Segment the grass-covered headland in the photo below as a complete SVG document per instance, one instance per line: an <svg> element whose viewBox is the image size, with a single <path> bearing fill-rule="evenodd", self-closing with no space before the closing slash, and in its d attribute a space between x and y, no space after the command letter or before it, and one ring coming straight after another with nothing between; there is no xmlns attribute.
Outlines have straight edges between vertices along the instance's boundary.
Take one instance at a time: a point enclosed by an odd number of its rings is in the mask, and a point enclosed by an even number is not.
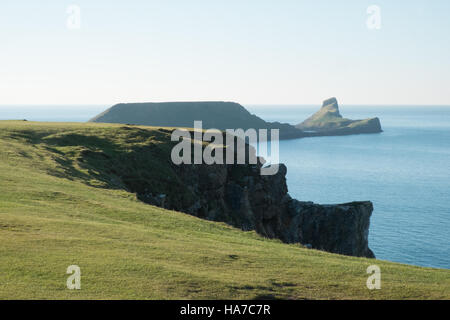
<svg viewBox="0 0 450 320"><path fill-rule="evenodd" d="M166 210L141 202L132 191L133 183L147 182L155 191L171 182L175 191L179 186L169 170L169 160L164 157L172 146L169 129L94 123L83 124L61 123L43 123L20 121L0 121L0 299L250 299L257 298L314 299L450 299L450 270L424 268L371 259L350 257L322 252L263 238L254 232L244 232L221 223L207 221L183 213ZM78 265L81 269L81 290L69 290L66 286L66 270L69 265ZM367 290L367 267L374 264L381 267L381 290ZM128 182L117 178L119 172L127 172ZM150 170L142 170L143 162Z"/></svg>

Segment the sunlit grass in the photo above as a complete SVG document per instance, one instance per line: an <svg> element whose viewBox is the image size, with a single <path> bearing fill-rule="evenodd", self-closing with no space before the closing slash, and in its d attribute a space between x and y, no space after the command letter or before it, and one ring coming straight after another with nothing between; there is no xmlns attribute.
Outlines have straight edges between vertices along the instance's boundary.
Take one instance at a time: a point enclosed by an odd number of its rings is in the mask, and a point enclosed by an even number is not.
<svg viewBox="0 0 450 320"><path fill-rule="evenodd" d="M87 150L106 154L112 157L143 147L155 145L148 163L152 167L150 180L170 171L157 155L170 147L168 133L157 128L133 127L124 130L122 125L55 123L41 123L18 121L0 121L0 299L235 299L271 298L292 299L450 299L450 271L410 266L376 260L335 255L262 238L253 232L244 232L221 223L205 221L182 213L162 209L141 203L133 193L125 191L120 182L110 182L114 175L101 159L91 161L87 164L76 160ZM382 289L369 291L366 286L366 268L373 264L380 266L382 273ZM81 290L67 290L66 285L66 267L74 264L81 267Z"/></svg>

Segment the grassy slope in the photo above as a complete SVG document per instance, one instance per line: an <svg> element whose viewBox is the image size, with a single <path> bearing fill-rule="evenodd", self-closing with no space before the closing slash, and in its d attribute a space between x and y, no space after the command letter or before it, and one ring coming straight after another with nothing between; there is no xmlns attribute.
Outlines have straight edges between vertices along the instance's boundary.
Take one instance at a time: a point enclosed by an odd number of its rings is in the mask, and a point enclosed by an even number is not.
<svg viewBox="0 0 450 320"><path fill-rule="evenodd" d="M113 138L120 125L96 124L67 124L0 121L0 298L49 298L75 299L84 298L100 299L123 298L165 299L182 298L253 298L262 297L312 299L450 298L450 271L416 267L375 260L334 255L261 238L253 232L243 232L220 223L209 222L181 213L165 210L138 202L135 195L119 189L103 188L94 172L85 172L76 166L67 172L73 153L79 152L76 146L55 146L44 136L74 132L93 137L104 136ZM369 291L366 287L366 268L372 264L380 265L382 272L382 290ZM73 264L80 265L82 273L82 290L66 290L66 268ZM157 128L146 128L151 132L156 132ZM90 181L84 174L95 178Z"/></svg>

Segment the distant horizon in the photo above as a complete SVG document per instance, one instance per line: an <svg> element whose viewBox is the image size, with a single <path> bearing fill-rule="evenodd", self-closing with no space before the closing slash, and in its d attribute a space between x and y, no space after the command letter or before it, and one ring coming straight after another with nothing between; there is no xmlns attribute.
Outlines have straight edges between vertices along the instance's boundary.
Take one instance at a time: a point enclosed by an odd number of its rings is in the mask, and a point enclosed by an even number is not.
<svg viewBox="0 0 450 320"><path fill-rule="evenodd" d="M0 108L5 107L80 107L78 106L87 107L99 107L112 106L123 103L123 104L146 103L156 103L179 102L230 102L239 104L243 106L257 106L266 107L283 106L287 107L308 106L321 106L323 103L242 103L237 101L219 100L169 100L165 101L154 101L132 102L119 102L110 104L106 103L100 103L70 104L66 103L56 104L55 103L49 104L0 104ZM340 103L338 99L339 106L356 107L360 106L363 107L367 106L368 107L386 106L399 107L450 107L450 104L391 104L387 103L383 104L354 103L347 104L345 103Z"/></svg>

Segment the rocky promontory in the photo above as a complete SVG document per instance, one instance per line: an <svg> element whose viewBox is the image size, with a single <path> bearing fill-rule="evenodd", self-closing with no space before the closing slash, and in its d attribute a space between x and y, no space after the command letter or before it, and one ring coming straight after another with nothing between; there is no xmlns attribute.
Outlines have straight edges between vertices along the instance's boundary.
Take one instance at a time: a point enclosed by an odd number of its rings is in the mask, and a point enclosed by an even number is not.
<svg viewBox="0 0 450 320"><path fill-rule="evenodd" d="M306 137L331 136L382 132L379 118L373 118L362 120L350 120L341 116L336 98L331 98L324 101L321 109L303 122L295 126L287 123L273 122L268 122L251 113L241 105L234 102L212 101L182 102L157 102L135 103L120 103L113 106L91 119L90 122L113 123L153 126L193 128L194 121L202 121L203 129L217 129L221 130L232 129L279 129L279 139L293 139Z"/></svg>
<svg viewBox="0 0 450 320"><path fill-rule="evenodd" d="M90 120L90 122L116 123L151 126L180 127L192 128L195 121L202 121L202 125L204 129L217 129L221 130L241 128L245 130L250 129L279 129L279 139L289 139L300 138L306 136L301 130L287 123L273 122L268 122L251 113L238 103L218 101L200 101L196 102L173 102L141 103L121 103L113 106Z"/></svg>
<svg viewBox="0 0 450 320"><path fill-rule="evenodd" d="M375 254L368 248L368 235L371 215L373 207L370 201L348 203L333 205L321 205L310 202L302 202L289 197L286 181L287 168L281 164L278 173L272 176L260 176L260 165L180 165L175 168L179 178L184 182L193 196L191 202L180 208L180 204L172 203L169 196L165 200L164 207L180 210L202 218L217 221L222 221L245 230L254 230L261 235L271 238L277 238L286 243L299 243L317 249L340 254L373 258Z"/></svg>
<svg viewBox="0 0 450 320"><path fill-rule="evenodd" d="M138 175L132 176L128 173L124 183L141 201L168 209L184 212L205 219L224 222L244 230L253 230L265 237L279 239L286 243L299 243L312 248L345 255L368 257L375 257L368 245L368 236L371 214L373 210L372 203L368 201L331 205L321 205L310 202L301 202L290 197L286 181L287 167L280 163L278 171L275 175L261 175L264 159L258 157L257 164L170 164L172 178L164 184L160 181L145 181ZM255 152L253 147L247 145L251 152Z"/></svg>
<svg viewBox="0 0 450 320"><path fill-rule="evenodd" d="M341 135L359 134L368 133L377 133L382 132L380 121L377 117L360 120L352 120L343 118L339 111L337 99L333 97L324 101L320 110L304 121L295 127L304 131L310 136Z"/></svg>

